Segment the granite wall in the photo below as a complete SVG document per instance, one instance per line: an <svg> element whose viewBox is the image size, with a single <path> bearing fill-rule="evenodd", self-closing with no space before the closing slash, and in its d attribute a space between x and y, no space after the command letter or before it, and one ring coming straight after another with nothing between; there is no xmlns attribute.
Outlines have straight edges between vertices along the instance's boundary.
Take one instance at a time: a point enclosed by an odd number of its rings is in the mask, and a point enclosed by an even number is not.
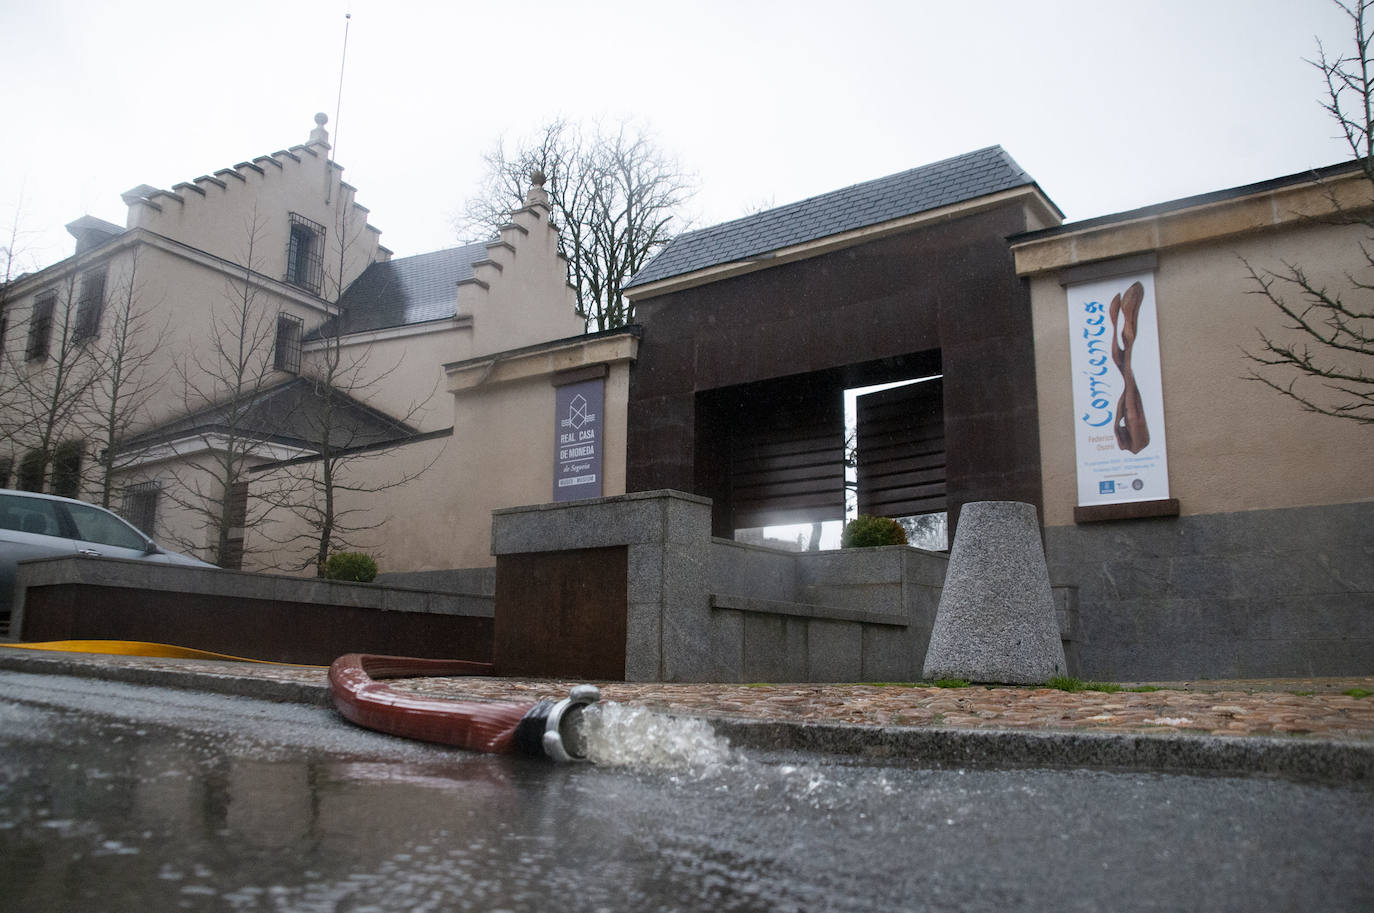
<svg viewBox="0 0 1374 913"><path fill-rule="evenodd" d="M1180 680L1203 678L1364 675L1374 672L1374 501L1349 504L1047 527L1045 535L1051 582L1067 591L1076 614L1075 648L1081 677L1111 681Z"/></svg>

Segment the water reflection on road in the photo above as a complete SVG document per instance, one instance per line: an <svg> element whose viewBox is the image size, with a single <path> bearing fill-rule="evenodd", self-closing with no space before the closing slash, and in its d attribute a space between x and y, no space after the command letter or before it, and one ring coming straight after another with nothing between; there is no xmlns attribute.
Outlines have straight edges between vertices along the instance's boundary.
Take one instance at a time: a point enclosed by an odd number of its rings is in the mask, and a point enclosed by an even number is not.
<svg viewBox="0 0 1374 913"><path fill-rule="evenodd" d="M987 910L1141 910L1372 909L1374 890L1364 849L1374 844L1374 796L1371 791L1251 779L1172 777L1080 771L987 771L825 764L798 758L739 756L731 769L568 767L419 746L356 731L323 710L94 683L60 689L0 674L0 910L428 911Z"/></svg>

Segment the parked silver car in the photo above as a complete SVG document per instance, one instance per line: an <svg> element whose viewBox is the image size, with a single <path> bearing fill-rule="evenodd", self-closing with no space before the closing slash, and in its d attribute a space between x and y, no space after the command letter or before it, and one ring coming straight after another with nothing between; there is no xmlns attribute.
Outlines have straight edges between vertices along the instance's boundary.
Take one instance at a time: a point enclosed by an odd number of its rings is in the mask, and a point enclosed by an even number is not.
<svg viewBox="0 0 1374 913"><path fill-rule="evenodd" d="M215 566L189 556L161 548L151 538L108 510L76 500L38 493L0 489L0 636L8 636L18 562L24 559L75 555L145 560L168 564L208 567Z"/></svg>

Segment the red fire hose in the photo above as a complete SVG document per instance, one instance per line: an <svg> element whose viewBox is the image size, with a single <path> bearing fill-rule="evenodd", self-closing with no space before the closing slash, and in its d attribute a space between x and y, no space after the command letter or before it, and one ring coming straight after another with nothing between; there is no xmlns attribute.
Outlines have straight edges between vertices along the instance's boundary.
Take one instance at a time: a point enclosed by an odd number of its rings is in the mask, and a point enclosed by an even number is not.
<svg viewBox="0 0 1374 913"><path fill-rule="evenodd" d="M491 675L492 665L485 663L359 654L348 654L337 659L330 667L329 680L334 703L340 714L357 725L395 735L489 753L515 753L549 757L557 761L584 760L585 756L581 728L583 707L599 700L599 691L593 685L574 686L569 697L557 702L546 700L530 703L483 701L457 701L425 697L391 688L376 679L424 676Z"/></svg>

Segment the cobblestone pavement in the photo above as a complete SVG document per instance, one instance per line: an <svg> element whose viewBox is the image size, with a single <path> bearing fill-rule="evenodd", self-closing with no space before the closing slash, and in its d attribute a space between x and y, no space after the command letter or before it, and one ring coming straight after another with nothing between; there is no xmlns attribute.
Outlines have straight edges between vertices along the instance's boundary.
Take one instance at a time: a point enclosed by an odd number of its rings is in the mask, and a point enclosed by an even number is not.
<svg viewBox="0 0 1374 913"><path fill-rule="evenodd" d="M914 685L804 684L735 685L719 684L600 683L604 700L638 704L669 712L720 717L827 722L880 726L1059 731L1152 732L1179 731L1229 735L1306 735L1374 742L1374 676L1333 679L1284 679L1156 683L1156 691L1074 692L1044 688L974 686L954 688ZM100 668L196 673L208 676L326 686L325 669L229 662L63 654L61 660L98 674ZM574 682L538 681L477 677L396 680L390 685L438 697L519 700L562 697ZM1348 690L1369 694L1363 697L1341 693Z"/></svg>
<svg viewBox="0 0 1374 913"><path fill-rule="evenodd" d="M672 712L794 721L824 721L866 725L995 729L1141 731L1182 730L1224 735L1307 734L1374 741L1374 696L1358 697L1318 689L1312 681L1295 681L1301 694L1283 691L1171 689L1143 692L1069 692L1055 689L975 686L948 688L896 685L741 685L602 684L603 700L640 704ZM572 683L526 682L495 679L415 679L396 683L407 690L450 697L530 698L562 696ZM1374 693L1373 677L1349 680L1347 687Z"/></svg>

